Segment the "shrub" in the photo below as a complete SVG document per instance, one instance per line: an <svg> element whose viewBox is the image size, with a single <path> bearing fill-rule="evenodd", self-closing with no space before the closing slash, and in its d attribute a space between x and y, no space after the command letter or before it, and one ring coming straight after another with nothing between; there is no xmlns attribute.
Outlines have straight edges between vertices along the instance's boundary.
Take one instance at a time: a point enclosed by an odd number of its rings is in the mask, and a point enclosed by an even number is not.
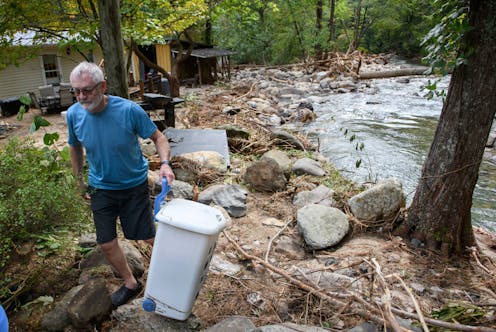
<svg viewBox="0 0 496 332"><path fill-rule="evenodd" d="M13 248L31 239L35 239L42 233L63 228L74 230L80 229L84 224L88 224L88 210L77 190L75 179L69 166L60 156L59 152L48 147L40 148L35 147L30 140L11 139L0 153L0 273L10 259Z"/></svg>

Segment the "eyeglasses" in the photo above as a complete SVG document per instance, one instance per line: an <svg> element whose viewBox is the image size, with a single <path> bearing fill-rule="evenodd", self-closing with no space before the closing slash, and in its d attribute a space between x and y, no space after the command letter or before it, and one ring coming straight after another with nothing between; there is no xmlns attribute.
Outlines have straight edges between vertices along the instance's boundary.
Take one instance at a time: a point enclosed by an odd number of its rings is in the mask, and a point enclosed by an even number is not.
<svg viewBox="0 0 496 332"><path fill-rule="evenodd" d="M88 87L80 89L78 88L72 88L71 91L73 93L77 96L79 96L81 92L84 96L87 96L91 94L101 83L102 82L99 82L92 87Z"/></svg>

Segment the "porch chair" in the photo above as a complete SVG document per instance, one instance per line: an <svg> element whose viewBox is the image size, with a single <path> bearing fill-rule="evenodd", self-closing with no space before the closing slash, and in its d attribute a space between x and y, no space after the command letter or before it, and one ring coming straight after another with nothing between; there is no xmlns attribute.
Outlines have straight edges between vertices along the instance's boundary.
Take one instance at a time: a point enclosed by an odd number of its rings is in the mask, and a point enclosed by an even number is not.
<svg viewBox="0 0 496 332"><path fill-rule="evenodd" d="M51 85L47 85L43 86L39 86L39 90L40 98L39 102L42 112L47 112L49 113L56 109L60 108L60 97L55 92L55 88Z"/></svg>
<svg viewBox="0 0 496 332"><path fill-rule="evenodd" d="M71 91L71 84L69 83L60 83L59 89L60 105L61 108L64 109L70 106L74 103L74 97Z"/></svg>

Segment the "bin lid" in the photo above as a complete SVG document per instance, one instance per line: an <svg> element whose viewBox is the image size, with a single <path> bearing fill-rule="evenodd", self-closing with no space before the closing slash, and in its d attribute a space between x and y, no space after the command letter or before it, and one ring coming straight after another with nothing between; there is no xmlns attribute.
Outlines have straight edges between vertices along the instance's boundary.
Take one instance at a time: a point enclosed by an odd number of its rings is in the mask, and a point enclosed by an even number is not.
<svg viewBox="0 0 496 332"><path fill-rule="evenodd" d="M226 225L226 221L220 210L204 204L189 200L177 198L166 203L156 215L156 220L159 222L190 231L207 235L211 235L219 233Z"/></svg>

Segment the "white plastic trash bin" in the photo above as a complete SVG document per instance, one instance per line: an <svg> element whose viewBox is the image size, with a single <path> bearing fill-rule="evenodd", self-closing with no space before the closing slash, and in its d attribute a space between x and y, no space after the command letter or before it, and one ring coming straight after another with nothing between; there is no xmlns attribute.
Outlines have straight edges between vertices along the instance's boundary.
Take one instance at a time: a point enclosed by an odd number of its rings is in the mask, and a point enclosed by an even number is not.
<svg viewBox="0 0 496 332"><path fill-rule="evenodd" d="M219 234L227 224L220 210L213 207L196 202L183 199L173 199L162 207L156 216L158 227L153 248L143 302L143 309L152 312L178 320L186 320L190 314L194 303L206 278L209 266Z"/></svg>

